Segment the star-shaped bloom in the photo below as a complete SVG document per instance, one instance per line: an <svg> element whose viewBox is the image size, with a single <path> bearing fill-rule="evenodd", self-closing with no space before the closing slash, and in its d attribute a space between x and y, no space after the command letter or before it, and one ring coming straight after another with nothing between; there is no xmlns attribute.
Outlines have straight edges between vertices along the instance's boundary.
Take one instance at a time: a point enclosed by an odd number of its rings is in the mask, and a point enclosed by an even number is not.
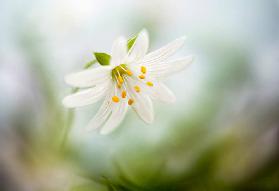
<svg viewBox="0 0 279 191"><path fill-rule="evenodd" d="M99 101L104 100L100 108L93 119L88 123L88 130L99 129L101 134L107 134L111 132L121 123L125 116L129 107L133 108L140 118L148 124L152 123L154 119L154 113L152 100L158 100L163 102L170 103L175 101L175 95L160 81L172 74L182 70L193 61L193 57L189 56L174 60L169 61L165 60L175 53L184 43L185 37L178 38L170 43L155 51L148 53L149 40L147 31L144 28L135 38L128 40L124 37L120 37L113 43L109 65L102 65L72 74L65 76L66 83L74 87L83 88L78 92L65 97L63 100L64 107L73 108L89 105Z"/></svg>

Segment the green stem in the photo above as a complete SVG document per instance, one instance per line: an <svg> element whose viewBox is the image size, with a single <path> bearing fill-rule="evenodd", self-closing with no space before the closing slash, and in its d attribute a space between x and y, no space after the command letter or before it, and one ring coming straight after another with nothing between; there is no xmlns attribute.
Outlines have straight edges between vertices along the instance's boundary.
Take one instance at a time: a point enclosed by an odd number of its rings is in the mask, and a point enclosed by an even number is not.
<svg viewBox="0 0 279 191"><path fill-rule="evenodd" d="M75 117L75 111L73 110L68 110L66 123L65 126L65 127L62 133L64 134L62 134L61 149L64 149L65 147L66 142L68 138L71 128L72 128Z"/></svg>
<svg viewBox="0 0 279 191"><path fill-rule="evenodd" d="M69 135L69 133L73 125L75 115L74 114L75 111L73 110L68 110L67 116L67 120L65 126L65 127L62 133L64 134L62 136L61 149L64 149ZM97 60L95 59L85 64L83 68L86 69L90 68L93 64L97 63ZM79 91L79 88L73 88L71 92L71 94L75 93Z"/></svg>

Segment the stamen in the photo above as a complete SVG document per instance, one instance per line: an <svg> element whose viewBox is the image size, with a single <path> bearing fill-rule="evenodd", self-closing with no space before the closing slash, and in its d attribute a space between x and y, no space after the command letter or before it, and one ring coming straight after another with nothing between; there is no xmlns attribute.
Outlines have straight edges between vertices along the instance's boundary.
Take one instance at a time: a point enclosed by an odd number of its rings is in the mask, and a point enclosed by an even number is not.
<svg viewBox="0 0 279 191"><path fill-rule="evenodd" d="M149 81L145 83L147 84L147 85L151 87L154 85L152 82Z"/></svg>
<svg viewBox="0 0 279 191"><path fill-rule="evenodd" d="M128 102L129 105L131 105L135 102L134 101L133 99L129 99Z"/></svg>
<svg viewBox="0 0 279 191"><path fill-rule="evenodd" d="M140 87L136 85L137 86L134 86L135 91L139 93L140 91Z"/></svg>
<svg viewBox="0 0 279 191"><path fill-rule="evenodd" d="M120 65L120 68L130 76L134 75L133 74L132 71L131 71L128 69L127 69L124 67Z"/></svg>
<svg viewBox="0 0 279 191"><path fill-rule="evenodd" d="M124 81L121 75L119 75L118 78L118 82L121 84L123 84Z"/></svg>
<svg viewBox="0 0 279 191"><path fill-rule="evenodd" d="M119 98L117 96L113 96L112 99L112 101L116 103L119 102Z"/></svg>
<svg viewBox="0 0 279 191"><path fill-rule="evenodd" d="M124 71L130 76L132 76L134 74L129 70Z"/></svg>
<svg viewBox="0 0 279 191"><path fill-rule="evenodd" d="M140 79L145 79L145 76L142 74L138 76Z"/></svg>
<svg viewBox="0 0 279 191"><path fill-rule="evenodd" d="M147 71L147 70L145 66L141 66L141 71L144 75Z"/></svg>
<svg viewBox="0 0 279 191"><path fill-rule="evenodd" d="M125 93L127 92L123 90L122 93L122 98L126 98L127 93Z"/></svg>
<svg viewBox="0 0 279 191"><path fill-rule="evenodd" d="M113 74L115 79L116 79L118 89L119 88L121 88L121 83L119 81L118 77L114 72Z"/></svg>

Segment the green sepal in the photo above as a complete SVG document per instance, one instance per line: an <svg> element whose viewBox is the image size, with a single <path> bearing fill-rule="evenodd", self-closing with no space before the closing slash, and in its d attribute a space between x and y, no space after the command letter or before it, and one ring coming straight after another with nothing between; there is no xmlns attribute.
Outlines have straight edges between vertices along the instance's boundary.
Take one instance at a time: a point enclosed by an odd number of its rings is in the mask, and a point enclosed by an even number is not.
<svg viewBox="0 0 279 191"><path fill-rule="evenodd" d="M131 38L127 41L127 47L128 51L131 49L135 42L138 36L137 34L136 36L135 36Z"/></svg>
<svg viewBox="0 0 279 191"><path fill-rule="evenodd" d="M110 63L111 56L109 54L105 53L94 52L94 55L96 59L100 65L109 65Z"/></svg>

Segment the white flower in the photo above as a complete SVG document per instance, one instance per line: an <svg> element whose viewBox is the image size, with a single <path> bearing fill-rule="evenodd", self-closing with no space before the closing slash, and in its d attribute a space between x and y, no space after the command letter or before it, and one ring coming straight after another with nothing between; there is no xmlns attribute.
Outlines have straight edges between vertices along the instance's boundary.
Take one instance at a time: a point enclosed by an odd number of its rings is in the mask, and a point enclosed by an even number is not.
<svg viewBox="0 0 279 191"><path fill-rule="evenodd" d="M101 128L100 133L105 134L109 133L115 129L121 122L124 118L129 107L133 108L141 119L147 123L152 123L154 119L154 113L151 99L158 100L164 102L175 102L175 96L160 80L176 72L180 71L193 61L193 57L189 56L179 59L171 61L166 61L166 59L175 53L184 43L185 37L179 38L157 50L147 54L149 43L148 34L146 30L142 30L138 35L131 48L128 51L127 40L123 37L118 38L113 44L112 48L110 64L107 66L99 66L92 69L88 69L80 72L65 76L65 82L72 86L82 88L88 88L65 97L63 101L64 106L70 108L85 106L96 102L104 98L103 103L95 116L90 122L88 126L89 130Z"/></svg>

